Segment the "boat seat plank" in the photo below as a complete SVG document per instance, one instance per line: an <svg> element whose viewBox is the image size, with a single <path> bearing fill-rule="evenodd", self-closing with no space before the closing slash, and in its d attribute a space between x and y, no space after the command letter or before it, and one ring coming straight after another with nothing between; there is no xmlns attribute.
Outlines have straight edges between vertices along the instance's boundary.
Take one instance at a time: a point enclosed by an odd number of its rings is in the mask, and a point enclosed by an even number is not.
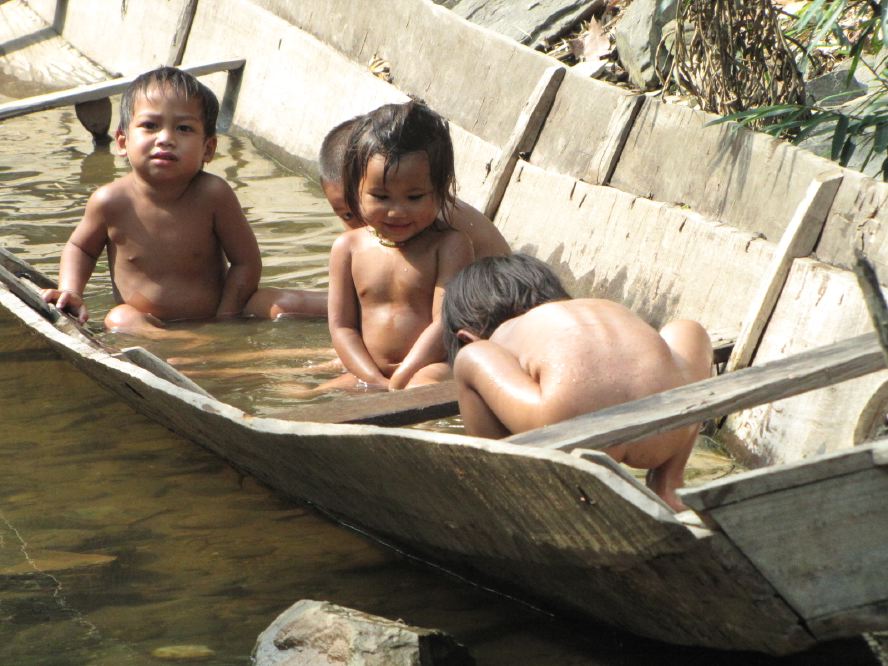
<svg viewBox="0 0 888 666"><path fill-rule="evenodd" d="M128 76L31 97L0 104L0 120L6 119L48 109L77 104L106 98L123 92L137 76ZM247 60L244 59L232 59L182 67L180 68L196 76L200 76L223 71L230 71L242 68Z"/></svg>
<svg viewBox="0 0 888 666"><path fill-rule="evenodd" d="M697 382L639 400L622 404L507 438L512 443L569 451L575 448L599 449L717 417L739 410L792 396L884 369L885 361L876 334L868 333L765 364Z"/></svg>
<svg viewBox="0 0 888 666"><path fill-rule="evenodd" d="M403 391L376 393L361 396L341 398L326 402L301 406L291 410L279 412L276 416L290 420L324 423L340 423L369 424L387 426L403 426L458 415L458 407L455 384L452 380L441 383L418 387Z"/></svg>

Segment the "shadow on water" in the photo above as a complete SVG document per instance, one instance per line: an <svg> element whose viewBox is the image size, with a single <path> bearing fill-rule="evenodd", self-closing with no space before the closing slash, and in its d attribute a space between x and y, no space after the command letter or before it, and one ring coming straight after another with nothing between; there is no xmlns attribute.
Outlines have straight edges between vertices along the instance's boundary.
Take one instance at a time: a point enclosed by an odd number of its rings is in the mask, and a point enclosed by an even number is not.
<svg viewBox="0 0 888 666"><path fill-rule="evenodd" d="M162 664L152 652L169 645L199 645L214 651L210 664L247 664L256 636L284 609L300 598L320 599L448 632L468 647L480 665L802 664L875 663L862 639L824 646L809 654L786 659L679 648L580 623L559 620L410 560L318 515L312 508L284 501L206 451L138 415L24 334L13 322L0 319L0 663L27 666ZM107 152L92 152L90 135L70 130L76 123L72 112L59 110L6 122L0 138L0 178L6 187L0 196L2 244L54 276L60 251L94 186L123 172L126 165ZM259 155L246 141L228 144L222 136L216 173L236 168L238 194L264 250L267 285L326 288L326 253L339 228L316 187ZM212 334L217 349L234 351L313 347L328 344L323 321L254 322L220 324ZM112 304L106 266L100 264L87 292L94 314ZM249 406L265 390L261 381L239 398ZM219 380L216 391L236 382Z"/></svg>

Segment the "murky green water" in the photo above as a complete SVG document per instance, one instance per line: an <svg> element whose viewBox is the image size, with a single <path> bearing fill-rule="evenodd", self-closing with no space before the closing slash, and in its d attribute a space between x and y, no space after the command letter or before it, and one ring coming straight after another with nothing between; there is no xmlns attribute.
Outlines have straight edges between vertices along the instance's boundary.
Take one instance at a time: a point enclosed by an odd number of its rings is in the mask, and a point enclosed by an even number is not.
<svg viewBox="0 0 888 666"><path fill-rule="evenodd" d="M768 658L673 648L611 631L567 624L469 585L392 552L317 515L313 510L281 501L265 488L240 476L214 456L135 413L34 342L10 321L0 320L0 665L170 664L152 653L169 645L199 645L214 651L207 664L247 664L256 637L285 607L302 598L322 599L415 624L443 629L468 646L480 664L513 665L779 663ZM0 243L54 277L59 252L92 189L123 172L125 163L106 152L96 152L68 109L8 121L0 125ZM327 250L339 228L315 185L260 156L247 141L222 137L219 157L209 168L232 182L264 249L266 285L325 288ZM236 322L192 329L213 339L197 353L326 346L328 342L323 321L291 320L280 322ZM211 391L244 407L261 411L277 401L271 369L241 390L242 381L202 379ZM861 641L851 641L786 663L872 662ZM90 283L89 302L97 323L111 302L108 274L101 265Z"/></svg>

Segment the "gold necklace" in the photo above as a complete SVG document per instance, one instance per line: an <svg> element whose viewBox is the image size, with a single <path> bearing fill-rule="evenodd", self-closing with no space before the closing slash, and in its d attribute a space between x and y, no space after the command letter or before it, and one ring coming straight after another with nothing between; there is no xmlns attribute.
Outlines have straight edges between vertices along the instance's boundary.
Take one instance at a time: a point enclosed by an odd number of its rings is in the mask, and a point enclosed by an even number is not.
<svg viewBox="0 0 888 666"><path fill-rule="evenodd" d="M379 244L384 247L395 248L399 248L404 246L407 241L393 241L385 238L379 235L377 231L368 225L367 228L371 235L375 237Z"/></svg>

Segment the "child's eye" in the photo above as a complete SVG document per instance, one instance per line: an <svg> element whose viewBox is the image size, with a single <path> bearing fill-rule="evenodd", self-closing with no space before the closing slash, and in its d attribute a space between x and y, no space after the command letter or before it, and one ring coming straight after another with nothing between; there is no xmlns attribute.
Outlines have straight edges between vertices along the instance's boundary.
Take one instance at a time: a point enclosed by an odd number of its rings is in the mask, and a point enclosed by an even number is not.
<svg viewBox="0 0 888 666"><path fill-rule="evenodd" d="M156 129L157 126L156 123L149 121L143 121L137 124L138 127L143 129L150 130Z"/></svg>
<svg viewBox="0 0 888 666"><path fill-rule="evenodd" d="M182 132L189 133L194 131L194 128L190 126L186 125L179 125L177 129Z"/></svg>
<svg viewBox="0 0 888 666"><path fill-rule="evenodd" d="M408 196L408 199L412 201L417 201L425 197L427 195L424 193L420 194L413 194Z"/></svg>
<svg viewBox="0 0 888 666"><path fill-rule="evenodd" d="M376 200L384 200L388 199L388 196L384 194L374 193L369 193L371 197L372 198Z"/></svg>

